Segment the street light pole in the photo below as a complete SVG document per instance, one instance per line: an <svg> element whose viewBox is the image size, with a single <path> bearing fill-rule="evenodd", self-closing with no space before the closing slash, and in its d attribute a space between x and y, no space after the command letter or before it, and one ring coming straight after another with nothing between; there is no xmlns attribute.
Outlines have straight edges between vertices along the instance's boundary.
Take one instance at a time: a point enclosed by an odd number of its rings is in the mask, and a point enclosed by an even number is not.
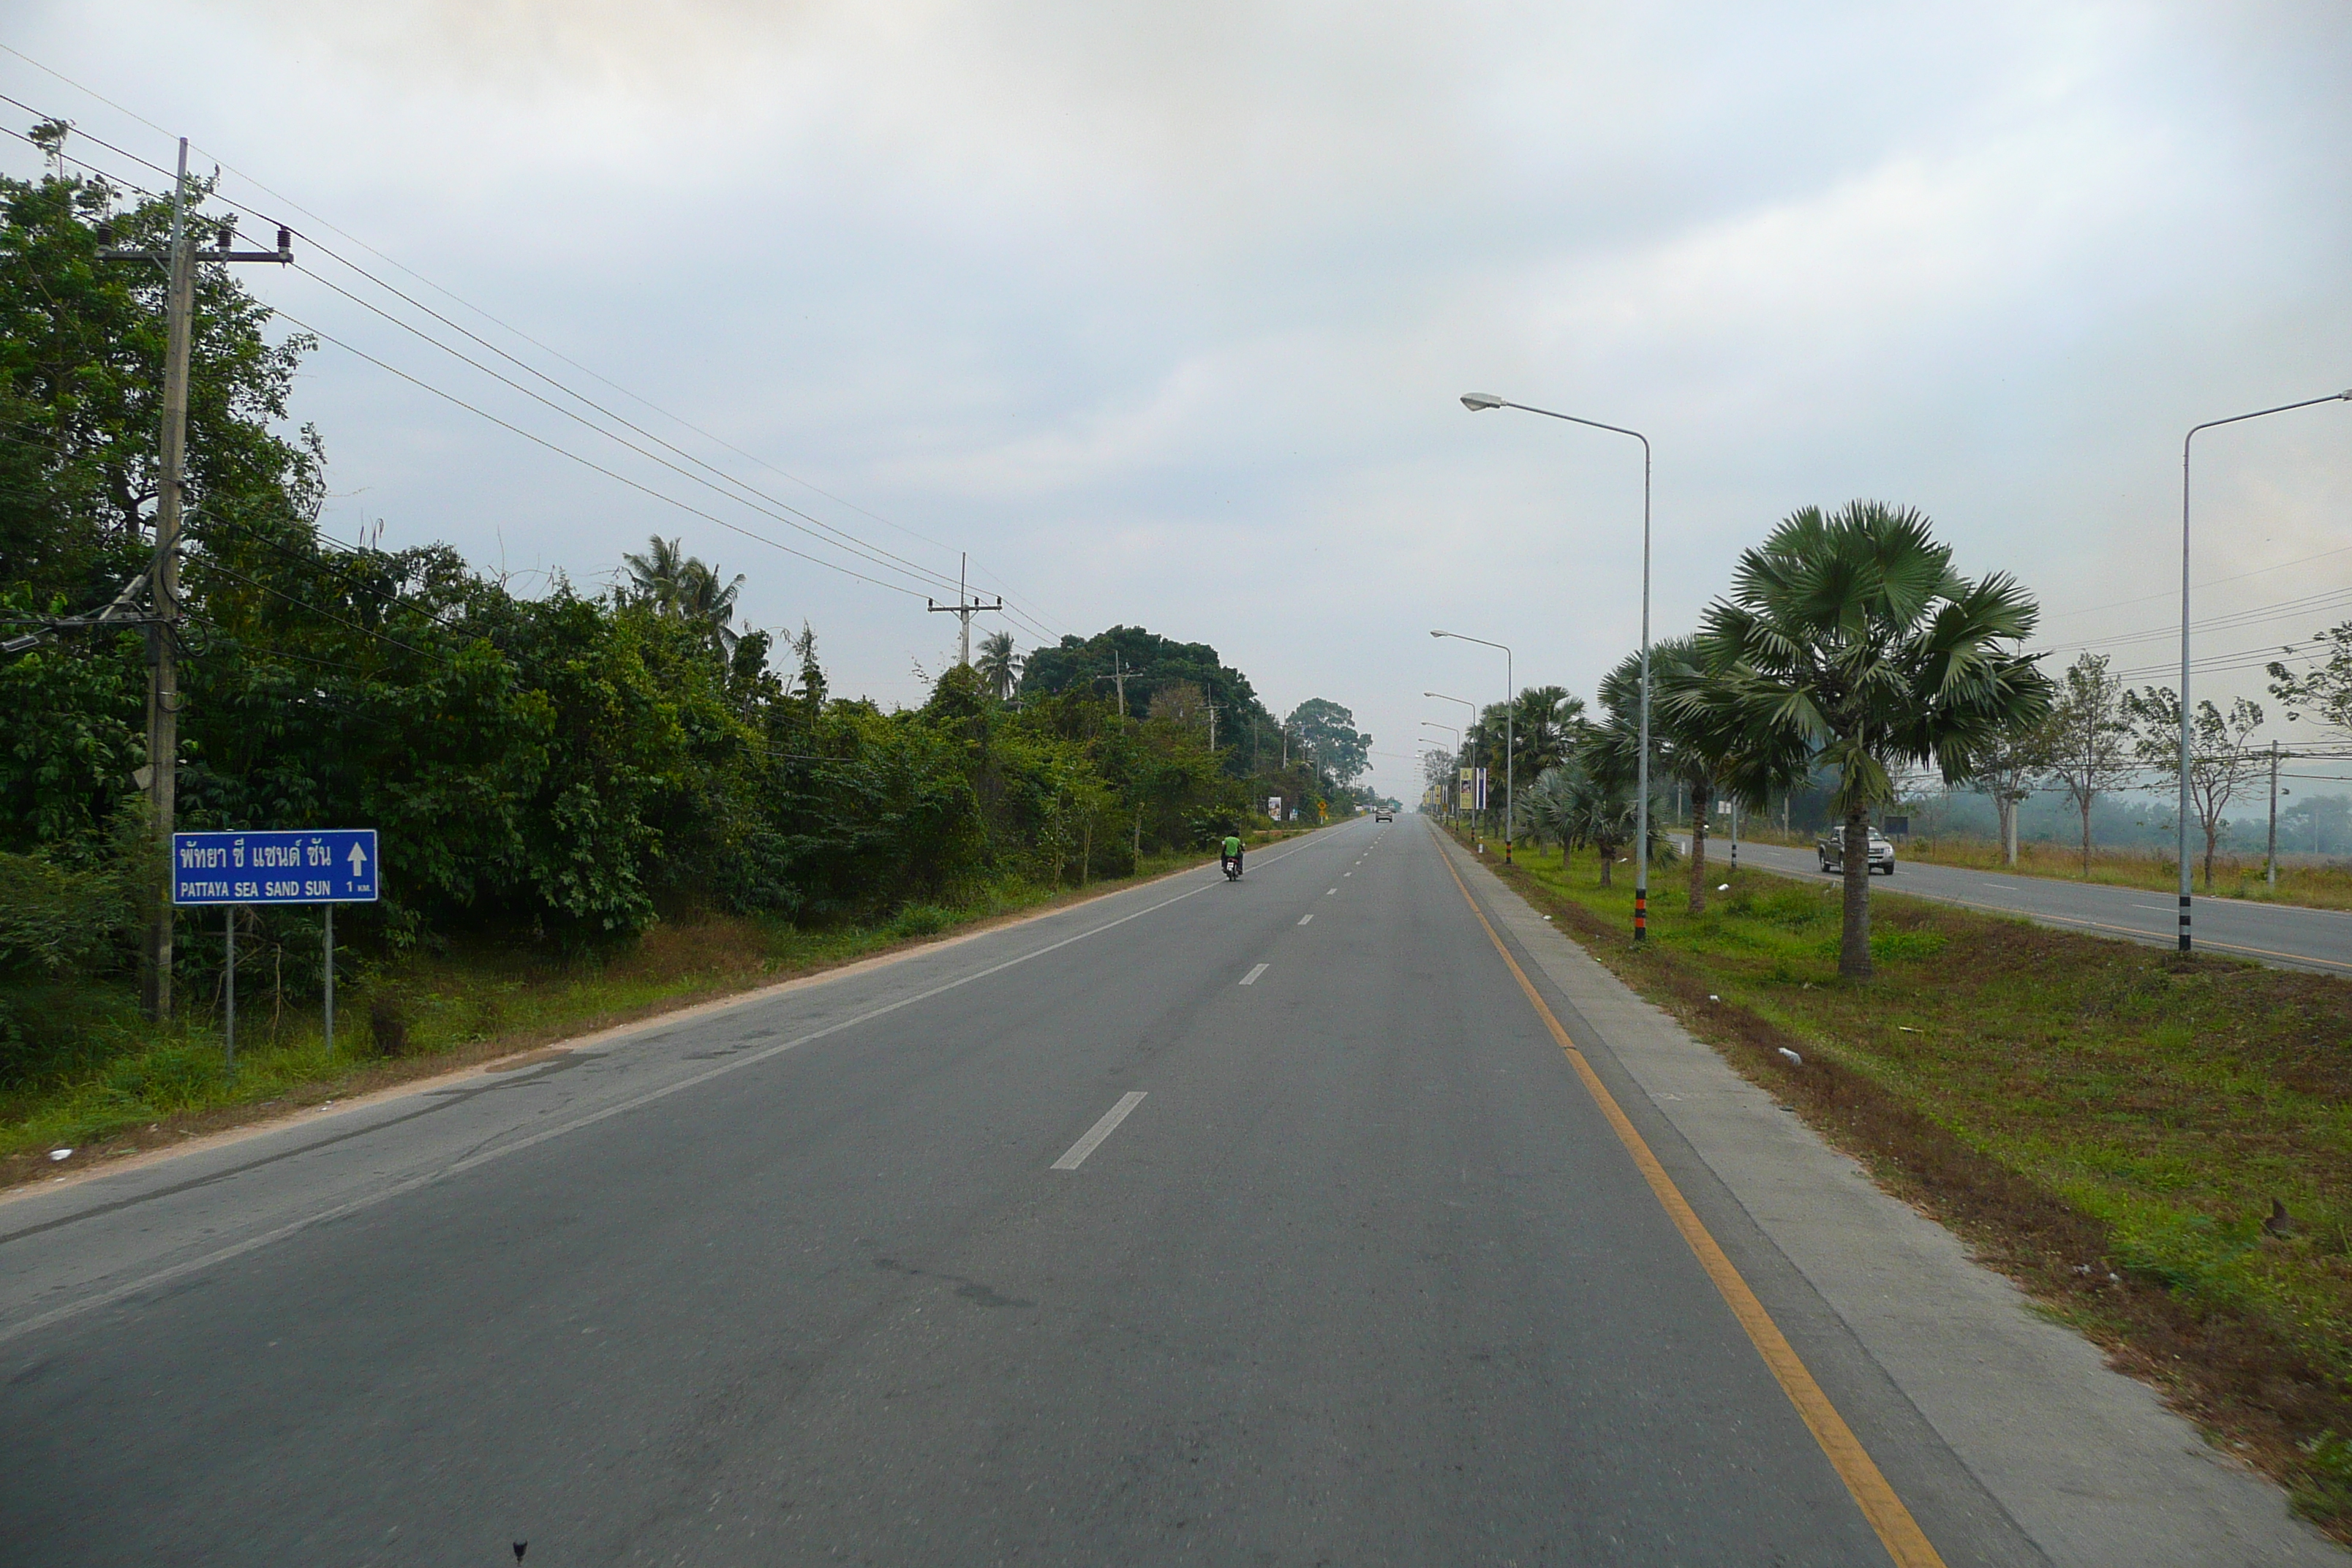
<svg viewBox="0 0 2352 1568"><path fill-rule="evenodd" d="M1477 715L1477 705L1471 700L1432 691L1424 691L1423 697L1460 703L1470 710L1470 722L1461 732L1465 739L1469 755L1469 764L1473 777L1474 801L1477 773L1475 730ZM1475 805L1472 809L1472 824L1475 839L1476 830Z"/></svg>
<svg viewBox="0 0 2352 1568"><path fill-rule="evenodd" d="M2182 469L2182 555L2180 626L2181 671L2179 753L2178 847L2179 952L2190 952L2192 886L2189 850L2189 821L2191 808L2190 769L2190 459L2193 437L2203 430L2335 401L2352 401L2352 390L2195 425L2184 435Z"/></svg>
<svg viewBox="0 0 2352 1568"><path fill-rule="evenodd" d="M1649 861L1649 771L1652 688L1650 642L1652 482L1652 449L1648 437L1636 431L1516 403L1487 394L1463 395L1462 404L1473 412L1508 407L1632 437L1641 442L1644 456L1641 635L1640 748L1637 768L1637 836L1634 940L1644 941L1646 936L1646 893Z"/></svg>
<svg viewBox="0 0 2352 1568"><path fill-rule="evenodd" d="M1433 638L1451 638L1467 641L1505 651L1507 659L1506 725L1506 754L1507 774L1504 815L1506 863L1512 863L1513 817L1515 807L1515 724L1516 688L1512 650L1505 645L1461 634L1433 630Z"/></svg>

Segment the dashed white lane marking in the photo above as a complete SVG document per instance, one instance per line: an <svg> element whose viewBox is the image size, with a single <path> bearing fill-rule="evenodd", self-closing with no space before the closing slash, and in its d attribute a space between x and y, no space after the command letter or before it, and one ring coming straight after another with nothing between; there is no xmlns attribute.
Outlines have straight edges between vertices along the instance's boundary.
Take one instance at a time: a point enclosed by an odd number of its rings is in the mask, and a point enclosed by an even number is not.
<svg viewBox="0 0 2352 1568"><path fill-rule="evenodd" d="M1343 873L1343 878L1352 876L1352 870Z"/></svg>
<svg viewBox="0 0 2352 1568"><path fill-rule="evenodd" d="M1312 912L1302 916L1297 923L1301 926L1309 923L1314 917Z"/></svg>
<svg viewBox="0 0 2352 1568"><path fill-rule="evenodd" d="M1269 967L1268 963L1261 963L1251 969L1238 984L1244 986L1254 984Z"/></svg>
<svg viewBox="0 0 2352 1568"><path fill-rule="evenodd" d="M1337 890L1336 887L1327 889L1327 896L1331 896L1336 894Z"/></svg>
<svg viewBox="0 0 2352 1568"><path fill-rule="evenodd" d="M1076 1171L1085 1161L1121 1123L1147 1096L1147 1091L1130 1091L1121 1097L1050 1169L1057 1171Z"/></svg>

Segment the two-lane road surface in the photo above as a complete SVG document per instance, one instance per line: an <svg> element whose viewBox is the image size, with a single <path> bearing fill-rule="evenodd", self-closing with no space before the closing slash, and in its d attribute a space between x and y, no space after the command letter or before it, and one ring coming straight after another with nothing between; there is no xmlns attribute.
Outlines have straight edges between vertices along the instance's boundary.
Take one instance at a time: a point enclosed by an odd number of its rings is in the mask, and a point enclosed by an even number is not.
<svg viewBox="0 0 2352 1568"><path fill-rule="evenodd" d="M2168 946L2177 944L2179 907L2174 894L1906 860L1897 847L1897 874L1878 883L1893 890L2032 920L2038 922ZM2352 975L2352 912L2198 896L2192 903L2192 937L2197 947L2273 964ZM1740 864L1794 876L1822 878L1814 851L1744 842L1739 847ZM1727 860L1728 841L1710 837L1708 851L1711 865ZM1682 834L1676 840L1686 854L1690 839Z"/></svg>
<svg viewBox="0 0 2352 1568"><path fill-rule="evenodd" d="M1865 1474L1952 1563L2046 1562L1927 1431L1915 1410L1840 1359L1842 1326L1774 1268L1749 1264L1747 1321L1627 1142L1659 1114L1630 1098L1618 1128L1520 985L1432 833L1412 821L1349 824L1253 858L1240 884L1204 869L843 976L650 1025L518 1071L486 1075L0 1204L0 1556L11 1564L498 1563L522 1540L539 1563L1888 1563L1890 1539L1856 1500ZM1712 1222L1735 1254L1762 1258L1734 1205ZM1800 1413L1809 1365L1821 1406Z"/></svg>

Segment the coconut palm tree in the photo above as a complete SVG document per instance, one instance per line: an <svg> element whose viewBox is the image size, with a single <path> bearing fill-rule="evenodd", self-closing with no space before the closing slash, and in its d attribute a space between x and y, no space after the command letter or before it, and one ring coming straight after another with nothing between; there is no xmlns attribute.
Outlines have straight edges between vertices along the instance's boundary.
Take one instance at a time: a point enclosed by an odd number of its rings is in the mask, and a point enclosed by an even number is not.
<svg viewBox="0 0 2352 1568"><path fill-rule="evenodd" d="M2039 611L2031 596L2005 573L1971 581L1953 570L1950 549L1933 539L1929 519L1910 509L1857 500L1831 515L1811 507L1791 515L1738 561L1730 595L1708 605L1695 642L1706 678L1671 690L1659 706L1747 731L1752 751L1761 758L1801 746L1833 778L1832 806L1843 821L1844 901L1840 973L1855 980L1870 976L1868 814L1892 798L1895 770L1934 763L1948 783L1966 777L1973 757L2000 734L2042 721L2052 706L2051 684L2016 646L2034 629Z"/></svg>
<svg viewBox="0 0 2352 1568"><path fill-rule="evenodd" d="M682 540L653 536L646 553L625 552L622 559L632 578L624 596L661 615L680 620L700 631L720 652L731 652L740 636L731 625L738 595L746 577L741 574L722 584L717 569L682 552Z"/></svg>
<svg viewBox="0 0 2352 1568"><path fill-rule="evenodd" d="M1013 637L1009 631L1000 630L983 637L974 666L986 687L999 701L1008 701L1017 687L1023 661L1016 653Z"/></svg>
<svg viewBox="0 0 2352 1568"><path fill-rule="evenodd" d="M697 629L723 652L732 652L740 636L731 624L740 590L746 579L740 573L722 586L717 570L698 560L689 559L683 577L676 610L677 616Z"/></svg>
<svg viewBox="0 0 2352 1568"><path fill-rule="evenodd" d="M682 540L653 536L646 553L625 552L621 560L630 574L631 584L624 592L632 600L658 611L675 612L689 557L682 552Z"/></svg>

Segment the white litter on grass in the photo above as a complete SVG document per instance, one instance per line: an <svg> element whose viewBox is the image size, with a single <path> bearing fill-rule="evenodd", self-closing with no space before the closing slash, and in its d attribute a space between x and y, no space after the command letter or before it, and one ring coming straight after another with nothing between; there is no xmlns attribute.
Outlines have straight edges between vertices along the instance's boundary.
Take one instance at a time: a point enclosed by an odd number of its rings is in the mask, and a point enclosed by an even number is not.
<svg viewBox="0 0 2352 1568"><path fill-rule="evenodd" d="M1778 1053L1788 1059L1790 1063L1802 1066L1802 1058L1798 1052L1789 1047L1778 1047Z"/></svg>
<svg viewBox="0 0 2352 1568"><path fill-rule="evenodd" d="M58 1148L50 1151L48 1156L53 1162L63 1162L71 1156L74 1152L72 1148Z"/></svg>
<svg viewBox="0 0 2352 1568"><path fill-rule="evenodd" d="M1546 921L1550 921L1554 920L1554 916L1548 914L1543 917Z"/></svg>
<svg viewBox="0 0 2352 1568"><path fill-rule="evenodd" d="M1720 1003L1720 995L1714 994L1710 994L1708 999L1712 1003Z"/></svg>
<svg viewBox="0 0 2352 1568"><path fill-rule="evenodd" d="M1921 1031L1907 1026L1896 1026L1901 1032L1915 1033L1920 1033Z"/></svg>
<svg viewBox="0 0 2352 1568"><path fill-rule="evenodd" d="M1729 884L1727 882L1718 885L1717 891L1727 891Z"/></svg>

